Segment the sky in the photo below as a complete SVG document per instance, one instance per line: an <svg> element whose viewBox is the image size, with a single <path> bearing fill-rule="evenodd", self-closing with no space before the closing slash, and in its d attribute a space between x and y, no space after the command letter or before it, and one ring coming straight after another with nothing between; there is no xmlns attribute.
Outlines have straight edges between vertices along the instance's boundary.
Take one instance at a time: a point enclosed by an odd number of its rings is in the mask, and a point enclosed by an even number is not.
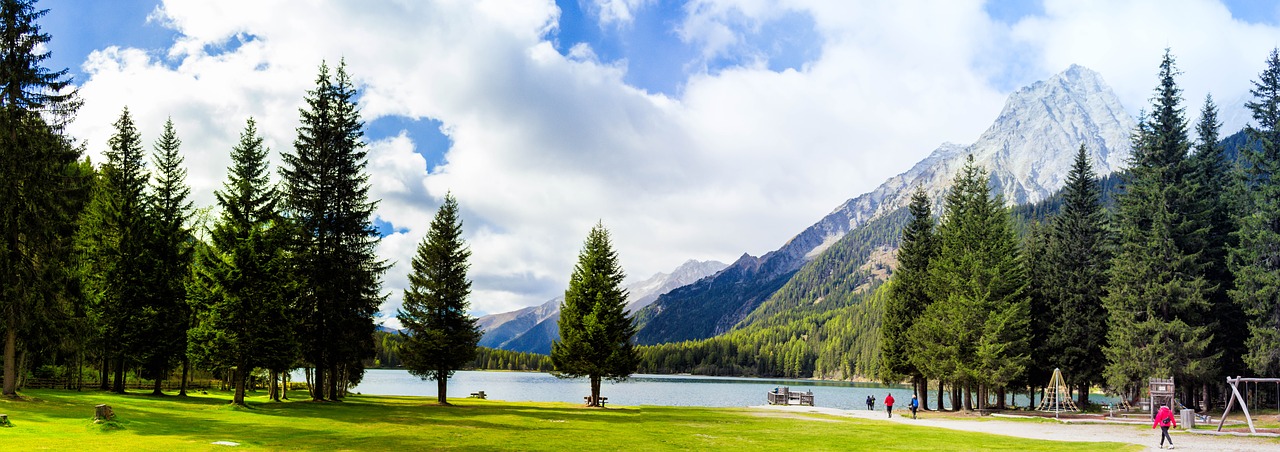
<svg viewBox="0 0 1280 452"><path fill-rule="evenodd" d="M214 2L135 0L43 0L36 5L51 10L38 23L51 36L49 68L68 68L85 104L68 130L100 164L115 120L127 106L146 142L154 143L167 117L176 125L196 206L212 206L246 119L254 117L277 166L280 153L291 152L301 107L322 63L344 62L356 82L369 153L370 197L378 200L379 255L394 265L383 278L387 299L379 315L393 327L413 254L446 192L458 199L471 258L472 310L478 316L542 303L563 292L587 234L598 222L607 228L631 282L672 270L689 259L729 262L775 249L843 203L906 170L944 142L971 143L993 122L1010 92L1079 64L1099 72L1134 116L1149 105L1164 48L1176 56L1187 115L1193 122L1207 93L1216 98L1228 134L1248 122L1243 105L1270 51L1280 45L1280 3L1267 1L1153 0L1048 0L1042 1L660 0L226 0Z"/></svg>

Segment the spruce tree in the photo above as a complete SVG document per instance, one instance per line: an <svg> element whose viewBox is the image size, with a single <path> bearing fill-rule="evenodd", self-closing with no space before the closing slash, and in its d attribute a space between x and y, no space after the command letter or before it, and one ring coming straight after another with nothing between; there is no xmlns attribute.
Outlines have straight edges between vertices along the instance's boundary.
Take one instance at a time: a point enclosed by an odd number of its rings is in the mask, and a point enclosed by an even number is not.
<svg viewBox="0 0 1280 452"><path fill-rule="evenodd" d="M1230 249L1231 270L1235 277L1235 286L1229 295L1243 310L1248 331L1245 347L1244 362L1254 372L1261 375L1280 375L1280 289L1280 223L1280 50L1273 50L1267 60L1267 67L1253 83L1253 100L1247 103L1256 124L1249 125L1246 130L1254 146L1246 147L1242 152L1247 197L1239 219L1238 244ZM1239 327L1237 321L1230 326Z"/></svg>
<svg viewBox="0 0 1280 452"><path fill-rule="evenodd" d="M247 378L254 367L267 367L282 356L292 361L296 347L292 341L296 324L289 315L288 304L293 296L287 249L287 237L292 231L285 226L277 209L278 193L269 180L267 151L251 117L231 155L233 163L222 189L215 193L221 213L210 234L210 245L200 248L192 289L197 306L197 323L189 332L191 352L197 362L214 369L230 369L234 389L233 404L243 405Z"/></svg>
<svg viewBox="0 0 1280 452"><path fill-rule="evenodd" d="M85 250L91 277L87 283L94 298L91 303L94 315L100 320L101 351L116 373L110 387L114 391L124 393L124 372L135 356L128 352L148 339L142 333L143 309L150 301L155 263L149 249L155 228L150 203L146 196L149 177L146 171L142 143L129 111L126 107L114 125L116 131L110 139L100 181L85 215Z"/></svg>
<svg viewBox="0 0 1280 452"><path fill-rule="evenodd" d="M313 400L339 400L348 385L363 376L362 360L372 357L373 316L384 297L380 292L381 276L388 266L375 255L380 236L372 224L376 202L368 200L367 151L363 142L363 126L355 101L356 90L342 62L332 78L326 65L321 63L315 89L308 91L292 153L283 155L286 211L300 232L292 246L297 274L304 290L300 295L301 310L304 314L301 340L304 358L317 369L312 395Z"/></svg>
<svg viewBox="0 0 1280 452"><path fill-rule="evenodd" d="M1102 371L1105 362L1101 347L1105 339L1106 312L1103 308L1102 301L1110 257L1106 219L1101 202L1101 189L1082 145L1067 178L1060 213L1051 219L1051 238L1043 258L1054 271L1046 273L1049 282L1045 286L1050 302L1047 310L1037 314L1049 318L1046 340L1049 352L1046 357L1078 387L1079 404L1086 404L1090 386L1102 382Z"/></svg>
<svg viewBox="0 0 1280 452"><path fill-rule="evenodd" d="M627 294L622 285L625 277L607 231L600 222L590 232L580 253L562 302L559 323L560 338L552 343L551 358L555 366L555 375L564 378L589 377L591 393L586 404L593 407L600 407L600 387L602 379L621 382L637 370L639 359L632 342L635 332L633 320L625 308Z"/></svg>
<svg viewBox="0 0 1280 452"><path fill-rule="evenodd" d="M1058 364L1051 358L1059 352L1051 346L1049 339L1050 331L1056 321L1053 312L1053 301L1050 294L1057 270L1047 258L1053 237L1051 227L1046 221L1034 220L1028 226L1022 240L1022 251L1023 265L1027 272L1027 293L1030 316L1028 327L1029 345L1033 359L1028 364L1027 370L1018 382L1029 388L1036 388L1044 385L1050 380L1053 370ZM1030 398L1034 403L1034 394Z"/></svg>
<svg viewBox="0 0 1280 452"><path fill-rule="evenodd" d="M936 254L932 205L923 188L918 187L912 194L909 206L911 220L902 230L901 242L897 255L898 264L891 277L881 325L881 379L887 383L896 383L907 377L911 377L923 408L928 410L927 395L923 388L923 373L912 364L908 336L908 332L917 319L931 303L929 296L929 266Z"/></svg>
<svg viewBox="0 0 1280 452"><path fill-rule="evenodd" d="M409 276L410 287L404 291L403 305L396 316L409 333L400 349L400 357L411 373L424 379L437 380L439 404L447 404L447 382L455 371L471 363L476 357L477 344L481 336L476 324L476 319L468 315L471 282L467 277L469 252L462 238L462 225L456 200L451 194L447 194L412 262L413 271Z"/></svg>
<svg viewBox="0 0 1280 452"><path fill-rule="evenodd" d="M1147 378L1171 376L1183 384L1203 381L1215 374L1218 356L1208 349L1212 336L1208 297L1213 288L1204 276L1206 264L1197 246L1203 244L1205 229L1194 226L1200 207L1196 204L1194 184L1186 154L1190 148L1179 90L1173 78L1178 74L1171 52L1165 51L1150 117L1143 117L1133 136L1133 154L1124 192L1118 196L1118 253L1112 263L1104 304L1108 317L1107 345L1104 350L1108 363L1103 375L1113 389L1130 393L1145 384Z"/></svg>
<svg viewBox="0 0 1280 452"><path fill-rule="evenodd" d="M190 190L185 184L186 170L182 168L181 143L176 134L172 121L167 120L161 136L154 147L153 163L155 167L155 175L148 198L153 228L149 237L148 253L152 259L149 294L139 311L136 323L139 339L132 349L142 363L143 377L154 380L153 394L160 395L162 382L166 379L176 362L185 355L188 324L186 280L190 272L192 236L186 226L192 207L189 197Z"/></svg>
<svg viewBox="0 0 1280 452"><path fill-rule="evenodd" d="M76 165L81 151L62 133L62 125L73 116L80 104L66 69L51 70L44 65L52 55L46 50L51 37L40 30L37 20L49 11L36 9L34 0L0 0L0 166L0 330L3 334L3 396L16 397L19 354L23 343L35 343L34 337L20 338L23 334L59 334L33 321L41 314L41 306L47 306L58 297L57 282L63 269L70 267L60 258L70 246L65 229L74 224L78 203L71 202L70 194L78 192L81 178L71 176L70 166Z"/></svg>
<svg viewBox="0 0 1280 452"><path fill-rule="evenodd" d="M992 196L987 173L975 164L971 155L957 176L945 200L943 218L938 228L938 253L930 268L934 301L912 328L911 335L920 353L912 357L917 366L926 372L968 387L977 386L980 403L985 403L986 390L1005 388L1025 371L1029 361L1029 302L1025 294L1026 278L1009 213L1000 196Z"/></svg>
<svg viewBox="0 0 1280 452"><path fill-rule="evenodd" d="M1235 283L1228 259L1228 250L1234 246L1236 225L1234 214L1241 204L1243 197L1237 187L1239 180L1235 165L1229 161L1219 139L1218 110L1211 96L1207 95L1196 128L1197 135L1196 153L1190 158L1195 196L1202 206L1194 226L1205 229L1204 241L1200 251L1202 259L1206 262L1205 275L1207 282L1215 288L1208 295L1214 339L1210 349L1222 351L1218 375L1241 375L1246 369L1241 358L1245 355L1244 341L1248 334L1247 329L1239 327L1239 319L1245 317L1239 306L1228 296ZM1204 382L1203 404L1211 409L1214 398L1209 396L1212 379Z"/></svg>

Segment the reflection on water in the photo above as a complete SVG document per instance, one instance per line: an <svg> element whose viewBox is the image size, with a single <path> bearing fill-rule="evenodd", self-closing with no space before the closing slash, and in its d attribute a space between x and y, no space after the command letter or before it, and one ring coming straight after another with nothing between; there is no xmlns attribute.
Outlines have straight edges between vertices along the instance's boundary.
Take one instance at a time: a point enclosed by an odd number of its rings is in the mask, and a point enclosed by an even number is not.
<svg viewBox="0 0 1280 452"><path fill-rule="evenodd" d="M874 383L857 383L834 381L742 378L680 375L635 375L624 382L603 384L601 391L611 404L632 406L639 405L738 407L766 404L766 393L778 387L787 386L793 391L813 391L817 406L847 409L866 409L865 401L868 394L876 397L876 409L882 409L881 400L891 392L896 400L895 406L905 406L911 396L909 386L887 386ZM587 379L560 379L545 373L476 371L457 371L448 383L448 397L461 398L478 391L484 391L489 398L497 400L582 403L590 391ZM386 369L373 369L367 371L361 383L353 391L365 394L435 396L437 387L435 381L424 381L404 370ZM936 406L936 389L930 392L930 407ZM1027 398L1023 395L1015 399L1018 405L1027 406Z"/></svg>

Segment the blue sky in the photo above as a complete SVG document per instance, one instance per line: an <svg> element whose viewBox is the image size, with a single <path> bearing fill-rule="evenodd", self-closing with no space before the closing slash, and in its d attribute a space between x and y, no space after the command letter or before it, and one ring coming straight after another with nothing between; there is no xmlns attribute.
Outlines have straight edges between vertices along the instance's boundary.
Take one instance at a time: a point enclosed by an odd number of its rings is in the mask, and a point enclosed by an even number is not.
<svg viewBox="0 0 1280 452"><path fill-rule="evenodd" d="M847 199L864 193L926 156L942 142L970 143L992 122L1010 92L1079 63L1100 72L1134 115L1149 99L1159 57L1167 46L1178 56L1186 98L1195 106L1212 91L1229 129L1248 121L1240 108L1268 50L1280 44L1280 9L1275 2L1194 0L1050 1L698 0L503 0L396 2L324 2L302 10L292 3L237 0L198 2L43 0L37 6L52 10L40 24L53 37L51 66L71 68L86 104L70 129L98 162L113 120L128 105L147 141L154 138L165 118L173 117L183 143L196 203L209 206L226 172L227 153L248 117L254 117L273 152L289 150L303 93L309 89L319 62L345 58L360 87L380 229L386 234L379 254L399 266L387 274L388 312L395 312L410 256L445 192L453 192L460 202L473 255L476 313L492 313L540 303L562 291L583 236L599 220L611 228L628 274L637 281L691 259L732 261L745 252L758 256L776 248Z"/></svg>

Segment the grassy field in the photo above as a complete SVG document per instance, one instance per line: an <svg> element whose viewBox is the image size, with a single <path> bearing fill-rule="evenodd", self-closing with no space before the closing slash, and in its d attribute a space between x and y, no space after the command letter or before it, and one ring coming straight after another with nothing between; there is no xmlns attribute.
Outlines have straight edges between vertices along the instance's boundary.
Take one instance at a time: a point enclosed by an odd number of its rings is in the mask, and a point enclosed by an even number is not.
<svg viewBox="0 0 1280 452"><path fill-rule="evenodd" d="M561 403L506 402L469 399L453 400L454 406L436 406L433 399L415 397L353 396L340 403L289 402L271 404L250 396L249 408L230 407L227 393L186 397L47 390L31 390L20 400L0 399L0 413L8 414L14 427L0 429L0 448L7 450L226 450L240 448L304 450L688 450L1078 450L1133 450L1137 447L1116 443L1071 443L1039 441L839 417L753 410L647 406L592 409ZM117 415L115 423L95 424L91 421L95 404L110 404ZM238 447L215 445L218 440L239 443Z"/></svg>

